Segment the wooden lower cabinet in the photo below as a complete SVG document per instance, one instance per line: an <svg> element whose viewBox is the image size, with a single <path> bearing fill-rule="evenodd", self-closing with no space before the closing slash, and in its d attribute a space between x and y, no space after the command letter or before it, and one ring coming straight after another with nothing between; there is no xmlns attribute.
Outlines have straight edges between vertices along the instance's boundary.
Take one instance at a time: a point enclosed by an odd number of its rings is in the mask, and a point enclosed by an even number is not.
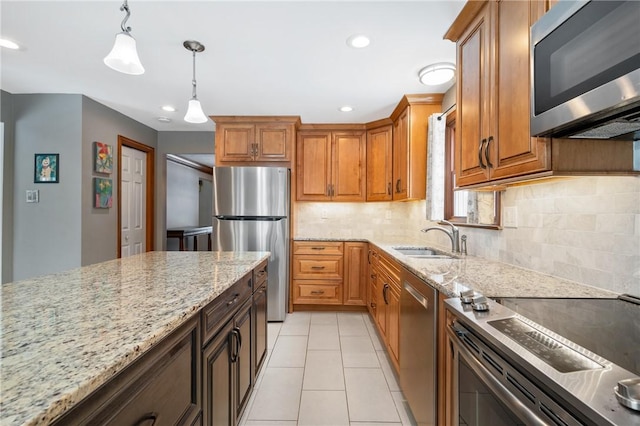
<svg viewBox="0 0 640 426"><path fill-rule="evenodd" d="M360 307L363 311L367 303L367 257L368 243L360 242L325 241L294 241L292 257L292 285L291 294L294 309L303 309L322 306L330 306L340 310L339 306Z"/></svg>
<svg viewBox="0 0 640 426"><path fill-rule="evenodd" d="M400 267L395 261L379 252L376 248L372 247L368 254L370 269L369 286L369 311L384 342L393 365L397 373L399 369L400 353L399 349L400 303L401 286L400 281Z"/></svg>
<svg viewBox="0 0 640 426"><path fill-rule="evenodd" d="M158 420L157 424L176 425L192 425L200 422L201 408L199 387L201 378L200 357L200 340L199 317L196 316L164 339L153 348L56 421L54 425L123 425L152 424Z"/></svg>

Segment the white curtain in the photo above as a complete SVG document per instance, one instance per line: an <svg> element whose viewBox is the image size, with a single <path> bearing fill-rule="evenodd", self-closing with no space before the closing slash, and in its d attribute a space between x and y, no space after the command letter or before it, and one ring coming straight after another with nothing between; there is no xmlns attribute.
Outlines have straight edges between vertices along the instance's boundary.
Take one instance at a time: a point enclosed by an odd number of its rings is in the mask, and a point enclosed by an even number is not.
<svg viewBox="0 0 640 426"><path fill-rule="evenodd" d="M427 158L426 215L427 220L435 221L444 219L444 208L445 190L444 186L445 168L445 129L446 125L444 117L440 120L438 118L441 114L437 113L431 115L428 120L428 137Z"/></svg>

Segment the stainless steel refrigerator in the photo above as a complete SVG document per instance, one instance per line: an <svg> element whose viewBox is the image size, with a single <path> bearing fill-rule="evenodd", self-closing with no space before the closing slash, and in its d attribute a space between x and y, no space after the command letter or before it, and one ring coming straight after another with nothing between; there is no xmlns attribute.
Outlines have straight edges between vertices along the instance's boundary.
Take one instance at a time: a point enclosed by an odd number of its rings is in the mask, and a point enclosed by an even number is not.
<svg viewBox="0 0 640 426"><path fill-rule="evenodd" d="M267 312L269 321L284 321L287 309L289 281L289 218L290 200L289 196L290 172L288 168L268 167L215 167L213 177L214 196L213 241L213 249L221 251L267 251L271 252L268 262L268 295Z"/></svg>

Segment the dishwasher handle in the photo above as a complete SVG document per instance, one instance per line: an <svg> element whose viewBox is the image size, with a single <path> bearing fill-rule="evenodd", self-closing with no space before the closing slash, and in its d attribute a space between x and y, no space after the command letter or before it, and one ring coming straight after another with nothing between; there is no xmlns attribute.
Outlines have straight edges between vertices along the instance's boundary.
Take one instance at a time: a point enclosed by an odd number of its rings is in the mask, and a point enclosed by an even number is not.
<svg viewBox="0 0 640 426"><path fill-rule="evenodd" d="M419 303L426 309L428 310L428 299L411 286L406 280L403 284L404 289Z"/></svg>

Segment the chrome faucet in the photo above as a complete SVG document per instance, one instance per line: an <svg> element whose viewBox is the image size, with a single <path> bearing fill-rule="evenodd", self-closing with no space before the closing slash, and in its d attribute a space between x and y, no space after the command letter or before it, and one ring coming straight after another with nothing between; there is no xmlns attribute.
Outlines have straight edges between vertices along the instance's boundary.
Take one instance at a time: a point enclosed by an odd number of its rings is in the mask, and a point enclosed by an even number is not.
<svg viewBox="0 0 640 426"><path fill-rule="evenodd" d="M438 223L442 223L451 226L451 231L445 228L440 226L428 227L420 231L426 233L432 230L437 230L443 232L450 238L452 245L452 252L457 253L461 253L460 247L460 243L459 230L454 224L446 220L442 220ZM466 237L465 240L466 243Z"/></svg>

